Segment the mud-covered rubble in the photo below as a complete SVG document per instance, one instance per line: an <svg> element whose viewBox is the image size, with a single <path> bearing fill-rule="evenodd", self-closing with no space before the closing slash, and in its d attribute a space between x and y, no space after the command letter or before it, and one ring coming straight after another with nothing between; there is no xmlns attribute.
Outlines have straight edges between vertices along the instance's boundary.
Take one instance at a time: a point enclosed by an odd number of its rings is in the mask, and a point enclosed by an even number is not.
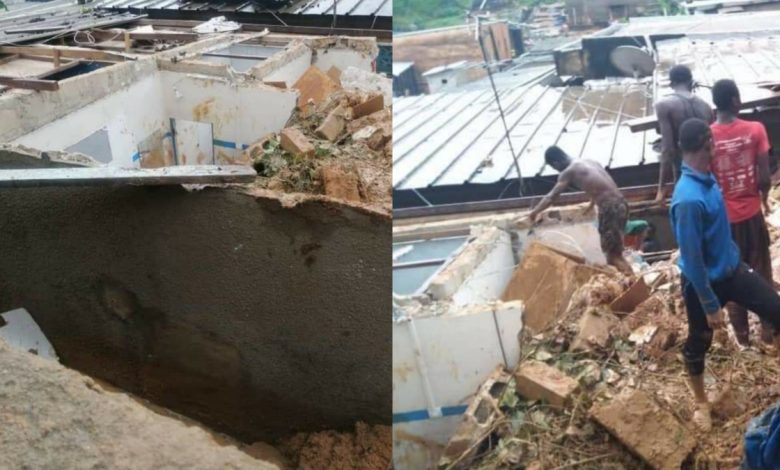
<svg viewBox="0 0 780 470"><path fill-rule="evenodd" d="M392 115L382 87L389 80L379 75L350 68L343 72L334 67L324 71L312 65L293 86L299 94L297 107L286 128L279 133L263 136L245 151L245 159L253 164L259 175L254 187L291 193L321 194L337 199L371 206L390 213L392 193ZM358 81L355 77L362 77L366 83Z"/></svg>
<svg viewBox="0 0 780 470"><path fill-rule="evenodd" d="M304 470L389 470L391 466L392 444L391 427L382 425L372 425L357 422L354 433L341 433L333 431L327 431L312 433L301 433L283 441L278 448L286 457L289 468Z"/></svg>
<svg viewBox="0 0 780 470"><path fill-rule="evenodd" d="M780 399L780 368L776 359L753 349L741 351L724 331L716 335L708 355L705 382L713 404L714 431L704 434L692 428L694 405L680 351L687 334L687 321L680 293L679 272L673 259L646 266L636 279L626 277L611 268L599 267L575 288L558 289L545 311L554 318L549 322L539 322L536 329L524 328L521 340L521 360L515 369L513 382L499 400L500 416L471 458L462 459L446 450L439 468L494 468L675 469L682 468L703 469L735 468L740 466L746 422ZM521 263L517 270L532 268L545 270L550 279L573 279L572 272L584 265L574 257L541 247L531 247L526 252L534 255L537 261ZM543 300L534 297L535 308L545 312ZM563 296L567 306L561 312L556 306ZM534 291L517 294L520 299L533 297ZM630 311L615 312L613 304ZM758 329L757 320L751 318L753 331ZM525 276L516 272L514 279Z"/></svg>

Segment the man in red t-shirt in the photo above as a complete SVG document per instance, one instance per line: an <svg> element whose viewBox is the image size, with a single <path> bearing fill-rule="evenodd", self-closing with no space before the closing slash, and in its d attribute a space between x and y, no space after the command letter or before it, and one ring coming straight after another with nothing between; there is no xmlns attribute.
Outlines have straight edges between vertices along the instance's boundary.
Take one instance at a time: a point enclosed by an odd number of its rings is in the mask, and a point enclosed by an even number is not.
<svg viewBox="0 0 780 470"><path fill-rule="evenodd" d="M712 88L713 100L716 106L717 121L711 125L714 144L714 154L712 168L724 197L733 239L739 248L742 260L772 284L772 273L768 232L762 211L762 201L766 209L770 184L769 156L770 144L765 128L761 123L742 120L737 117L741 105L739 90L733 80L719 80ZM747 311L743 308L731 303L728 308L730 321L737 339L741 346L750 345ZM771 345L773 341L772 325L762 322L762 342L766 345Z"/></svg>

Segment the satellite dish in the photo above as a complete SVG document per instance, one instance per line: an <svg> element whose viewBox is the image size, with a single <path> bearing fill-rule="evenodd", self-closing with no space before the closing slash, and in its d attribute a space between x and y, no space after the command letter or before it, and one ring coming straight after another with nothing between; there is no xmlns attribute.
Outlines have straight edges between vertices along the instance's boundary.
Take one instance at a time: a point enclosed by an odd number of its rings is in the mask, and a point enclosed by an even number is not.
<svg viewBox="0 0 780 470"><path fill-rule="evenodd" d="M643 49L635 46L619 46L610 53L610 62L619 70L627 76L638 78L652 75L656 65L652 56Z"/></svg>

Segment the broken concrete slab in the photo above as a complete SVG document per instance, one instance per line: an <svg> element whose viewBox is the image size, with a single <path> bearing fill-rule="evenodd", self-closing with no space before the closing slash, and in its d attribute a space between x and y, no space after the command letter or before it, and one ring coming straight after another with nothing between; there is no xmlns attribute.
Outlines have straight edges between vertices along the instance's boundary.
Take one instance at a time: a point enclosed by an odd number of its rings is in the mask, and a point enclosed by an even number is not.
<svg viewBox="0 0 780 470"><path fill-rule="evenodd" d="M616 317L607 309L596 307L591 307L586 310L581 317L578 325L579 331L570 348L574 351L590 351L595 348L604 349L608 347L611 338L615 330L619 324L619 319Z"/></svg>
<svg viewBox="0 0 780 470"><path fill-rule="evenodd" d="M205 469L224 468L278 470L278 466L252 457L239 449L233 441L210 432L193 423L180 420L172 413L167 416L154 411L126 394L108 391L90 378L53 361L13 349L0 340L0 368L4 373L3 394L0 403L0 419L3 423L2 451L0 457L0 468L78 468L86 466L97 468L178 468Z"/></svg>
<svg viewBox="0 0 780 470"><path fill-rule="evenodd" d="M315 106L321 104L327 97L340 88L329 76L324 73L316 66L310 66L306 71L294 84L293 88L299 91L299 95L297 105L300 110L305 111L309 102L313 103Z"/></svg>
<svg viewBox="0 0 780 470"><path fill-rule="evenodd" d="M578 382L558 369L538 361L525 361L519 366L515 376L517 394L529 400L542 400L557 408L564 408L570 401L571 397L578 387Z"/></svg>
<svg viewBox="0 0 780 470"><path fill-rule="evenodd" d="M582 264L582 258L562 252L539 242L533 242L527 249L520 264L514 273L503 295L501 300L523 300L525 305L525 325L533 332L541 331L562 315L567 308L572 294L582 283L586 282L595 271Z"/></svg>
<svg viewBox="0 0 780 470"><path fill-rule="evenodd" d="M469 405L455 433L448 443L439 462L439 468L458 469L468 469L476 455L479 447L479 443L488 437L496 420L503 416L499 408L499 404L504 393L509 389L508 385L511 375L499 365L480 387L475 397Z"/></svg>
<svg viewBox="0 0 780 470"><path fill-rule="evenodd" d="M241 165L218 166L214 165L190 165L148 169L107 166L80 168L61 168L10 170L0 170L0 187L12 187L16 188L62 186L116 186L121 185L144 186L159 186L168 185L246 183L254 181L258 174L250 167Z"/></svg>
<svg viewBox="0 0 780 470"><path fill-rule="evenodd" d="M281 133L280 144L283 149L293 155L310 157L314 155L315 151L315 147L298 128L284 128Z"/></svg>
<svg viewBox="0 0 780 470"><path fill-rule="evenodd" d="M357 119L374 113L380 111L384 109L384 100L383 95L375 95L362 103L357 105L353 107L353 119Z"/></svg>
<svg viewBox="0 0 780 470"><path fill-rule="evenodd" d="M338 106L330 112L320 125L315 132L318 136L331 142L335 142L339 137L345 128L346 122L345 114L346 110L343 106Z"/></svg>
<svg viewBox="0 0 780 470"><path fill-rule="evenodd" d="M610 402L594 405L590 411L591 417L604 427L619 440L656 470L678 470L696 445L696 441L690 431L669 412L661 408L654 399L642 390L632 390L620 395Z"/></svg>
<svg viewBox="0 0 780 470"><path fill-rule="evenodd" d="M326 195L337 199L360 202L361 201L360 192L360 181L358 176L353 173L344 171L340 168L332 166L321 167L320 176L324 189Z"/></svg>

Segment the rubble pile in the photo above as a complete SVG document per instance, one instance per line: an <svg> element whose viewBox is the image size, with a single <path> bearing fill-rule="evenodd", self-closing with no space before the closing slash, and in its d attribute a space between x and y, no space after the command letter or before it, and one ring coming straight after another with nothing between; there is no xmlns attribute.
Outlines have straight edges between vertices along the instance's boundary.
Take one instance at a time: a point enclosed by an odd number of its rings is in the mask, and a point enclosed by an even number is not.
<svg viewBox="0 0 780 470"><path fill-rule="evenodd" d="M246 150L246 156L252 161L259 176L254 186L277 191L322 194L338 199L380 207L387 212L391 211L392 187L392 116L390 105L377 83L389 80L375 74L366 74L372 77L372 82L359 87L355 80L356 73L350 68L343 73L334 67L325 72L312 65L293 86L299 93L298 105L286 128L279 133L265 136ZM349 79L342 87L342 75Z"/></svg>
<svg viewBox="0 0 780 470"><path fill-rule="evenodd" d="M753 349L741 351L724 331L716 334L707 359L705 382L713 403L713 432L701 434L692 424L694 405L680 351L687 334L687 320L680 293L679 274L674 259L645 267L635 280L611 270L597 273L572 293L566 311L543 330L524 329L521 340L521 359L507 388L498 401L499 412L489 433L474 447L479 450L467 459L451 453L453 440L445 451L439 468L614 469L634 468L675 469L684 468L701 469L737 468L741 461L744 432L748 421L780 399L780 369L776 358ZM758 338L757 321L753 321L754 341Z"/></svg>

